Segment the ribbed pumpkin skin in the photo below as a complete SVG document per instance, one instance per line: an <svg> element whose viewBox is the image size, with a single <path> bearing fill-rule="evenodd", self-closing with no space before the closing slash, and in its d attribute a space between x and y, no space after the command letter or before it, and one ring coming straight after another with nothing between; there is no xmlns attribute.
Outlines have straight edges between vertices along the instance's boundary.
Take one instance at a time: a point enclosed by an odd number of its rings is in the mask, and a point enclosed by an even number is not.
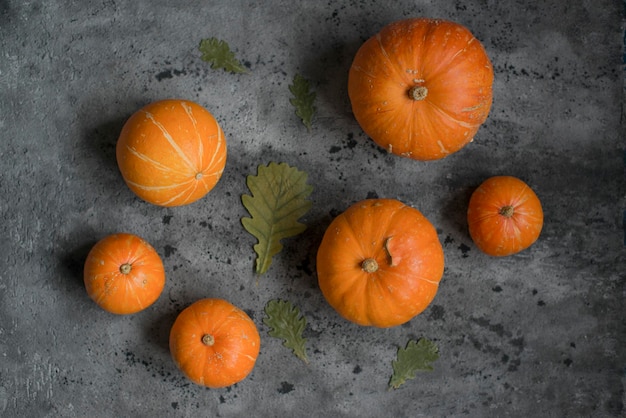
<svg viewBox="0 0 626 418"><path fill-rule="evenodd" d="M435 228L418 210L393 199L369 199L354 204L332 221L324 235L317 254L317 272L320 289L330 305L345 319L364 326L391 327L405 323L425 309L435 297L444 269L444 253ZM369 272L364 269L364 261L374 259L378 267L377 271Z"/></svg>
<svg viewBox="0 0 626 418"><path fill-rule="evenodd" d="M205 196L217 183L221 177L226 163L226 141L223 132L215 119L205 108L191 101L170 99L151 103L133 114L124 125L116 146L116 155L119 168L128 187L141 198L150 203L161 206L177 206L189 204Z"/></svg>
<svg viewBox="0 0 626 418"><path fill-rule="evenodd" d="M459 150L472 140L480 127L488 117L492 102L493 68L484 48L468 29L454 22L422 18L415 18L391 23L363 44L357 52L349 72L348 91L354 116L365 133L376 143L394 154L418 160L434 160L443 158ZM415 100L410 97L410 90L416 86L426 87L426 97L421 100Z"/></svg>
<svg viewBox="0 0 626 418"><path fill-rule="evenodd" d="M84 268L84 282L88 296L106 311L117 314L130 314L138 312L153 304L161 294L165 284L165 273L162 261L155 249L143 239L133 234L121 233L107 236L94 245L87 257ZM125 265L131 270L127 273L121 272Z"/></svg>
<svg viewBox="0 0 626 418"><path fill-rule="evenodd" d="M538 238L542 230L544 217L540 200L533 190L523 181L511 176L495 176L484 181L473 193L470 199L468 207L467 218L470 235L476 246L488 255L497 256L508 256L519 252L531 246ZM505 208L510 208L510 214L502 214L507 212Z"/></svg>
<svg viewBox="0 0 626 418"><path fill-rule="evenodd" d="M244 311L222 299L207 298L199 300L186 308L179 314L170 331L169 344L172 357L178 368L194 383L212 388L228 387L246 378L253 369L260 350L260 337L256 325ZM206 345L202 340L205 335L210 335L213 339L213 345Z"/></svg>

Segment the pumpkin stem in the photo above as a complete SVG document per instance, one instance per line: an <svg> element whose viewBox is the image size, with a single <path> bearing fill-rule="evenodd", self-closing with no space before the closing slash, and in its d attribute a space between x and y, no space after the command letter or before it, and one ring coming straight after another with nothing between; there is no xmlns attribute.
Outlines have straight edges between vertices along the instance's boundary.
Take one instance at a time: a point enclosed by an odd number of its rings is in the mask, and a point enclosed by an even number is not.
<svg viewBox="0 0 626 418"><path fill-rule="evenodd" d="M367 258L362 262L361 267L365 272L370 273L376 272L378 269L378 264L375 259L371 258Z"/></svg>
<svg viewBox="0 0 626 418"><path fill-rule="evenodd" d="M209 334L205 334L204 336L203 334L202 340L201 340L204 345L208 346L212 346L215 342L215 341L213 336Z"/></svg>
<svg viewBox="0 0 626 418"><path fill-rule="evenodd" d="M423 86L418 85L413 87L409 90L408 94L410 98L416 101L424 100L427 97L428 93L428 89L424 86Z"/></svg>
<svg viewBox="0 0 626 418"><path fill-rule="evenodd" d="M499 210L499 214L507 218L511 218L513 216L514 212L514 207L510 205L508 205L503 207Z"/></svg>
<svg viewBox="0 0 626 418"><path fill-rule="evenodd" d="M125 275L130 273L132 269L132 267L130 263L125 263L121 265L119 269L121 273Z"/></svg>

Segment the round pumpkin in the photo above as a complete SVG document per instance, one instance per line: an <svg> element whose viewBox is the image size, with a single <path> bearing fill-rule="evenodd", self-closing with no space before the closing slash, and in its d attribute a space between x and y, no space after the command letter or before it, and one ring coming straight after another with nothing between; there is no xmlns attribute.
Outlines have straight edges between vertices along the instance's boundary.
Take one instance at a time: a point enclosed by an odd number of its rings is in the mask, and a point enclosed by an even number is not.
<svg viewBox="0 0 626 418"><path fill-rule="evenodd" d="M84 282L87 293L102 309L115 314L132 314L143 310L154 303L161 294L165 284L165 273L162 261L155 249L147 242L136 235L125 233L120 233L107 236L95 244L89 252L84 265Z"/></svg>
<svg viewBox="0 0 626 418"><path fill-rule="evenodd" d="M170 331L169 344L172 357L175 363L185 376L196 384L212 388L228 387L246 378L253 369L260 350L260 337L256 325L245 312L224 299L206 298L197 301L186 308L178 315Z"/></svg>
<svg viewBox="0 0 626 418"><path fill-rule="evenodd" d="M189 204L203 197L214 188L221 177L225 166L227 153L224 133L210 112L198 104L190 101L169 99L151 103L134 113L123 126L116 148L116 157L121 174L129 188L138 196L146 201L159 206L177 206Z"/></svg>
<svg viewBox="0 0 626 418"><path fill-rule="evenodd" d="M505 256L517 253L529 247L539 238L543 225L543 212L540 200L533 190L524 182L516 177L508 176L495 176L484 181L472 194L468 205L467 218L470 236L478 248L488 255L497 256Z"/></svg>
<svg viewBox="0 0 626 418"><path fill-rule="evenodd" d="M391 327L405 323L423 311L435 297L444 269L444 253L435 228L420 211L394 199L369 199L354 204L333 220L325 232L317 254L317 272L320 289L330 305L345 319L364 326Z"/></svg>
<svg viewBox="0 0 626 418"><path fill-rule="evenodd" d="M395 22L386 26L377 34L366 41L358 50L349 71L348 90L354 116L365 133L377 144L394 154L418 160L434 160L443 158L459 150L472 140L480 127L488 117L492 102L493 68L485 49L466 27L450 21L422 18L414 18Z"/></svg>

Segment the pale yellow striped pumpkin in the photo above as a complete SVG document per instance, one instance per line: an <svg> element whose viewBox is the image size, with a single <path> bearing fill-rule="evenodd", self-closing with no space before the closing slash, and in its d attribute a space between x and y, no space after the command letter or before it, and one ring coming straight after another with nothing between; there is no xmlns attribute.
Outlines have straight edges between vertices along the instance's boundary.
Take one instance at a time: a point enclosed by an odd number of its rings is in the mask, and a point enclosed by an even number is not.
<svg viewBox="0 0 626 418"><path fill-rule="evenodd" d="M226 163L227 149L224 133L211 113L199 104L186 100L167 99L151 103L134 113L123 126L116 148L116 156L119 168L128 187L143 200L159 206L179 206L189 204L200 199L213 189L221 177Z"/></svg>

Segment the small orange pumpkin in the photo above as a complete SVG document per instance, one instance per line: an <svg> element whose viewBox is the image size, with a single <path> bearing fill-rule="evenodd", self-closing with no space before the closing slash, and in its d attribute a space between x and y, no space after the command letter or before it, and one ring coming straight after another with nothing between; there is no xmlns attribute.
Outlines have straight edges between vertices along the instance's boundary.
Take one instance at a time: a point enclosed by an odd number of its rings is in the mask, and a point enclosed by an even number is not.
<svg viewBox="0 0 626 418"><path fill-rule="evenodd" d="M418 210L393 199L369 199L354 204L332 221L324 235L317 254L317 270L319 285L326 300L344 318L360 325L382 327L392 327L406 322L424 310L435 297L444 268L444 253L435 228Z"/></svg>
<svg viewBox="0 0 626 418"><path fill-rule="evenodd" d="M253 369L260 350L260 337L256 325L245 312L223 299L208 298L199 300L189 306L179 314L170 331L169 344L172 357L178 368L194 383L211 388L217 388L230 386L246 378Z"/></svg>
<svg viewBox="0 0 626 418"><path fill-rule="evenodd" d="M120 233L107 236L93 246L86 259L84 269L84 282L87 293L100 307L109 312L117 314L132 314L143 310L154 303L161 294L165 284L165 272L161 258L153 247L143 239L135 235L126 233Z"/></svg>
<svg viewBox="0 0 626 418"><path fill-rule="evenodd" d="M191 101L170 99L154 102L134 113L124 125L116 146L116 156L119 168L124 179L129 188L142 199L153 204L163 206L177 206L189 204L203 197L216 186L225 168L227 151L224 133L211 113L200 105Z"/></svg>
<svg viewBox="0 0 626 418"><path fill-rule="evenodd" d="M473 193L470 199L468 207L467 218L470 236L478 248L490 256L505 256L517 253L529 247L539 238L543 225L543 210L539 199L535 193L526 183L519 179L511 176L495 176L484 181Z"/></svg>
<svg viewBox="0 0 626 418"><path fill-rule="evenodd" d="M484 48L468 29L461 25L450 21L422 18L413 18L390 23L360 47L349 70L348 91L354 115L364 132L376 143L394 154L418 160L431 160L440 159L459 150L471 141L488 116L492 102L493 68Z"/></svg>

